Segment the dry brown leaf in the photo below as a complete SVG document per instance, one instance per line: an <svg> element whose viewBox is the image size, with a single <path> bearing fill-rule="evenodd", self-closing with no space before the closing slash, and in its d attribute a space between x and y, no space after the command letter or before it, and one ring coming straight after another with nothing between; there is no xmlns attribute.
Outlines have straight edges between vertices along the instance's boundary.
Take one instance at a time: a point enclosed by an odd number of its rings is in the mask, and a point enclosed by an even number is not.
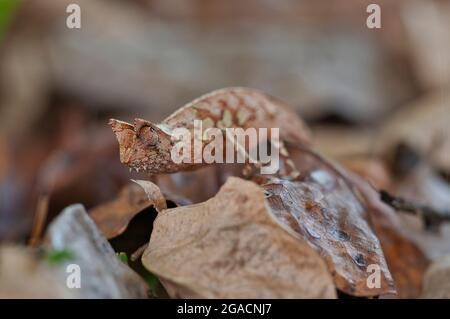
<svg viewBox="0 0 450 319"><path fill-rule="evenodd" d="M149 207L152 206L160 210L164 209L165 205L165 200L161 193L156 191L157 186L147 181L138 181L140 184L135 183L126 185L121 191L115 199L102 205L98 206L90 211L90 215L106 238L113 238L124 232L132 218L140 212ZM145 191L150 191L149 196ZM146 190L143 189L145 185Z"/></svg>
<svg viewBox="0 0 450 319"><path fill-rule="evenodd" d="M357 296L373 296L387 294L395 292L394 284L385 260L380 243L370 225L368 213L364 202L354 188L341 173L342 168L326 160L316 153L306 148L303 149L291 146L289 150L290 154L301 174L296 181L290 181L278 179L260 180L267 193L269 203L273 213L290 233L299 238L305 240L325 258L328 267L333 276L336 287L347 294ZM369 288L367 281L369 275L368 268L372 263L380 266L381 284L380 288Z"/></svg>
<svg viewBox="0 0 450 319"><path fill-rule="evenodd" d="M153 183L149 181L141 180L131 180L135 183L142 187L142 188L147 196L149 201L150 201L157 211L158 213L166 209L167 209L167 205L166 200L164 196L158 186Z"/></svg>
<svg viewBox="0 0 450 319"><path fill-rule="evenodd" d="M391 160L393 151L397 148L400 143L408 146L417 152L437 169L450 173L450 106L449 108L450 94L446 91L438 91L415 102L411 105L408 105L399 112L390 118L384 126L378 139L378 148L383 155Z"/></svg>
<svg viewBox="0 0 450 319"><path fill-rule="evenodd" d="M428 263L428 259L411 238L406 233L403 229L398 216L393 212L387 214L385 210L372 210L371 220L374 226L375 231L381 243L386 260L396 285L398 298L417 298L421 292L423 276Z"/></svg>
<svg viewBox="0 0 450 319"><path fill-rule="evenodd" d="M401 16L405 32L406 43L409 47L406 53L411 56L412 64L415 73L420 84L427 89L434 88L440 88L450 83L450 65L447 58L450 54L450 39L447 32L450 28L450 3L447 1L405 1L402 6L402 14Z"/></svg>
<svg viewBox="0 0 450 319"><path fill-rule="evenodd" d="M280 180L275 180L263 186L268 194L268 201L273 213L286 228L296 237L305 240L321 254L327 262L330 271L333 275L336 287L349 295L362 296L376 296L395 292L393 282L382 251L380 244L365 217L365 209L344 183L326 172L317 170L314 173L330 180L331 185L327 186L316 181L304 182L292 182ZM378 265L381 271L381 288L372 288L367 285L368 274L368 266L373 264Z"/></svg>
<svg viewBox="0 0 450 319"><path fill-rule="evenodd" d="M196 297L223 298L336 298L336 293L332 280L324 262L312 248L302 240L294 237L284 230L271 215L264 198L264 194L260 187L251 182L231 176L215 197L203 203L166 210L158 215L155 221L150 243L142 258L144 266L161 278L171 297L188 298Z"/></svg>

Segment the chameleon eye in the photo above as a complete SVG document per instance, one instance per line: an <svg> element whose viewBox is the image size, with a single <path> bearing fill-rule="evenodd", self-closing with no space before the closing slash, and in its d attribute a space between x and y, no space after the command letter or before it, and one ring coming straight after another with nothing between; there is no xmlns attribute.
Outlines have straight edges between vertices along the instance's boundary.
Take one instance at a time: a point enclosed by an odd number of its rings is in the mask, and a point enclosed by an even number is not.
<svg viewBox="0 0 450 319"><path fill-rule="evenodd" d="M159 140L158 134L154 128L146 126L146 127L141 128L138 135L139 140L146 146L151 147L155 146L158 144Z"/></svg>

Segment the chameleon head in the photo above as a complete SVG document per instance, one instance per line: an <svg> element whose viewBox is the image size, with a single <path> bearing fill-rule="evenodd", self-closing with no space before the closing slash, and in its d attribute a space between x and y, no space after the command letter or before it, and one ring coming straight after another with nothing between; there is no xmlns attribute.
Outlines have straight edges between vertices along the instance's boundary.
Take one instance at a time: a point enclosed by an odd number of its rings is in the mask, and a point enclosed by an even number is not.
<svg viewBox="0 0 450 319"><path fill-rule="evenodd" d="M120 150L120 161L131 169L138 171L147 171L151 172L158 171L164 164L167 160L167 156L170 156L171 139L170 135L161 130L158 126L142 119L135 119L134 125L129 123L113 119L110 119L109 124L115 134L119 144Z"/></svg>

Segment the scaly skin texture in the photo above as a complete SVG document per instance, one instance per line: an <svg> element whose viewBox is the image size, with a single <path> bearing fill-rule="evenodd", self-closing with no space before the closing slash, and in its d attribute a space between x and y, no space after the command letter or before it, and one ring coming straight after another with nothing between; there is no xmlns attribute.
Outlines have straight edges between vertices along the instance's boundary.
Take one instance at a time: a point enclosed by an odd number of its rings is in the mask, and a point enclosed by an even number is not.
<svg viewBox="0 0 450 319"><path fill-rule="evenodd" d="M296 144L310 144L310 133L306 126L293 110L284 103L260 91L252 89L236 87L217 90L203 96L187 104L175 112L158 125L142 119L136 119L133 125L119 120L111 119L109 123L117 137L120 147L120 161L131 169L147 172L151 174L172 173L179 171L195 169L206 164L184 163L178 164L171 161L171 150L175 142L172 138L173 130L177 128L185 128L193 132L194 128L194 120L202 120L203 130L213 127L223 129L231 127L236 128L280 128L280 140ZM208 143L200 138L203 147ZM196 138L192 133L192 139Z"/></svg>

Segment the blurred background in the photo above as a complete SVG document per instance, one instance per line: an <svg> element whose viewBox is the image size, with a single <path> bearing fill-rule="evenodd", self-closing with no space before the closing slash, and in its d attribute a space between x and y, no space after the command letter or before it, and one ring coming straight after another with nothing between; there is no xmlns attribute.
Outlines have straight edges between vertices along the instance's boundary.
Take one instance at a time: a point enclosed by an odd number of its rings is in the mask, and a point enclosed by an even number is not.
<svg viewBox="0 0 450 319"><path fill-rule="evenodd" d="M336 0L326 1L272 0L223 1L209 0L0 0L0 240L25 242L29 237L35 212L45 206L50 220L67 205L79 202L90 208L113 198L133 174L120 164L117 143L106 121L112 117L127 120L139 117L158 122L189 101L212 90L229 86L245 86L260 89L289 103L310 125L314 131L316 149L368 178L376 186L413 199L448 209L450 205L450 98L450 1L399 0L395 1ZM66 28L66 6L76 2L81 8L81 29ZM366 7L371 3L381 5L381 29L368 29ZM438 248L450 252L449 243Z"/></svg>

